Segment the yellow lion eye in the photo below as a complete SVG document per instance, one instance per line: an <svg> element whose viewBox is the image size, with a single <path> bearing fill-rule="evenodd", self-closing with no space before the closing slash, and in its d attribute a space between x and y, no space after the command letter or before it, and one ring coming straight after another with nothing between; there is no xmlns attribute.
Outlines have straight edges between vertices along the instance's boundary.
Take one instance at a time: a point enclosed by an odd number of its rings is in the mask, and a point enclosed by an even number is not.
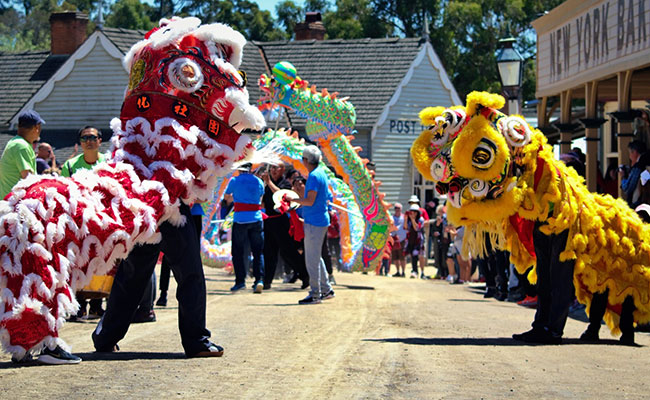
<svg viewBox="0 0 650 400"><path fill-rule="evenodd" d="M495 156L497 149L496 145L488 139L483 138L478 144L474 150L472 154L472 163L475 168L482 170L486 170L493 164L495 160Z"/></svg>

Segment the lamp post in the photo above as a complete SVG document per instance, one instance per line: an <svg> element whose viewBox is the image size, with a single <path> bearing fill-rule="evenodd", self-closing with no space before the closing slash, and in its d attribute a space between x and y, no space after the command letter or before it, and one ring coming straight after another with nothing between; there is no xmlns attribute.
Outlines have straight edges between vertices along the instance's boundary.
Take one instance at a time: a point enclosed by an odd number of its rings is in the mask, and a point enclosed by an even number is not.
<svg viewBox="0 0 650 400"><path fill-rule="evenodd" d="M521 114L519 103L520 90L523 74L523 67L524 59L518 51L513 46L516 40L512 36L499 40L499 47L497 51L496 58L503 93L507 100L508 114Z"/></svg>

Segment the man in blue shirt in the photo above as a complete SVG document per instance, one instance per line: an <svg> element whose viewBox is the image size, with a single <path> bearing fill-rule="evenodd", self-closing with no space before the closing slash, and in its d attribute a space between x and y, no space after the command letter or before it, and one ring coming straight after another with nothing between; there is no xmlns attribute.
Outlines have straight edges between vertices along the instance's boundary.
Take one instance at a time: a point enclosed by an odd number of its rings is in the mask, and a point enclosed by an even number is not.
<svg viewBox="0 0 650 400"><path fill-rule="evenodd" d="M261 200L264 193L264 186L261 179L250 173L251 163L246 163L239 168L240 175L231 179L224 193L233 195L234 207L232 237L232 256L236 279L231 291L235 292L245 288L245 280L247 273L244 259L249 255L244 254L248 244L253 255L253 270L255 281L253 288L255 293L262 293L264 282L264 260L263 256L264 240L263 223L261 209Z"/></svg>
<svg viewBox="0 0 650 400"><path fill-rule="evenodd" d="M301 197L294 201L303 207L304 229L304 250L306 267L310 278L310 292L307 297L299 301L299 304L317 304L324 300L334 298L334 292L330 286L325 264L321 256L322 245L330 222L328 210L328 179L326 173L319 165L321 158L321 151L315 146L306 146L303 152L302 162L309 172L308 178L303 193L298 193Z"/></svg>

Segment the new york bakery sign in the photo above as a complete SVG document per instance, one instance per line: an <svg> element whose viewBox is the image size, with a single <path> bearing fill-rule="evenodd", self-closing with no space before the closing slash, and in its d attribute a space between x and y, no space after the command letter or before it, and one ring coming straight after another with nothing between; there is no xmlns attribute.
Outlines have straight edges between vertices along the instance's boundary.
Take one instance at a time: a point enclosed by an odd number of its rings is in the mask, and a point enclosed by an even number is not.
<svg viewBox="0 0 650 400"><path fill-rule="evenodd" d="M545 87L553 87L569 79L577 78L582 75L588 76L590 72L613 67L617 64L624 64L633 68L635 63L630 64L630 60L638 57L640 52L650 48L650 0L610 0L600 2L582 13L538 36L538 90L543 92ZM650 56L640 58L637 65L650 64ZM552 17L553 12L546 17Z"/></svg>

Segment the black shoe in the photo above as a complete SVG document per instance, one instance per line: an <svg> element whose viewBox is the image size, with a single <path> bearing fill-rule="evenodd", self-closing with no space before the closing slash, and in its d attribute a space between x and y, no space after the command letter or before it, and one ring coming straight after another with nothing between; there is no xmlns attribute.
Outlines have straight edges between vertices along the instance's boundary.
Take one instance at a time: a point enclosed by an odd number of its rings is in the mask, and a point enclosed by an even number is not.
<svg viewBox="0 0 650 400"><path fill-rule="evenodd" d="M506 301L511 302L515 302L515 303L522 300L526 297L526 295L524 291L519 289L515 289L509 291Z"/></svg>
<svg viewBox="0 0 650 400"><path fill-rule="evenodd" d="M223 355L224 351L223 347L220 346L210 342L207 348L204 350L192 355L188 355L189 358L199 358L216 357L220 357Z"/></svg>
<svg viewBox="0 0 650 400"><path fill-rule="evenodd" d="M485 293L484 294L483 298L491 298L495 297L496 291L496 289L494 288L487 288Z"/></svg>
<svg viewBox="0 0 650 400"><path fill-rule="evenodd" d="M519 334L513 334L512 336L514 340L522 341L527 343L548 344L560 344L563 342L561 337L554 336L549 332L543 329L536 329L534 328L526 332Z"/></svg>
<svg viewBox="0 0 650 400"><path fill-rule="evenodd" d="M12 363L17 364L27 364L33 362L34 360L32 355L28 353L27 353L21 358L19 358L13 355L12 355L11 359Z"/></svg>
<svg viewBox="0 0 650 400"><path fill-rule="evenodd" d="M507 292L505 292L497 290L495 294L494 293L494 298L499 301L504 301L506 300L508 296Z"/></svg>
<svg viewBox="0 0 650 400"><path fill-rule="evenodd" d="M599 339L599 334L598 330L594 330L589 328L583 332L579 339L582 341L598 341Z"/></svg>
<svg viewBox="0 0 650 400"><path fill-rule="evenodd" d="M270 290L272 286L269 282L268 285L266 282L263 286L263 290Z"/></svg>
<svg viewBox="0 0 650 400"><path fill-rule="evenodd" d="M97 344L98 336L95 330L93 332L91 336L95 348L95 352L100 353L110 353L119 351L119 346L116 344L109 346L100 346Z"/></svg>
<svg viewBox="0 0 650 400"><path fill-rule="evenodd" d="M303 281L302 286L301 284L301 289L305 289L309 287L309 282L307 281Z"/></svg>
<svg viewBox="0 0 650 400"><path fill-rule="evenodd" d="M48 349L46 346L38 357L38 362L44 364L52 365L73 364L77 364L81 362L81 358L78 357L66 351L59 346L52 350Z"/></svg>
<svg viewBox="0 0 650 400"><path fill-rule="evenodd" d="M298 279L298 275L296 274L294 274L289 281L289 283L295 283Z"/></svg>
<svg viewBox="0 0 650 400"><path fill-rule="evenodd" d="M132 322L133 323L140 323L155 322L156 320L155 312L152 310L146 311L142 311L138 310L134 316Z"/></svg>
<svg viewBox="0 0 650 400"><path fill-rule="evenodd" d="M623 333L619 340L619 342L623 345L631 346L635 346L636 345L634 341L634 334L633 332L631 333Z"/></svg>
<svg viewBox="0 0 650 400"><path fill-rule="evenodd" d="M335 297L335 293L334 290L330 290L329 292L325 294L321 294L321 300L326 300L331 299Z"/></svg>
<svg viewBox="0 0 650 400"><path fill-rule="evenodd" d="M318 304L322 303L320 298L313 297L310 295L305 298L301 300L300 299L298 303L301 305Z"/></svg>
<svg viewBox="0 0 650 400"><path fill-rule="evenodd" d="M159 298L156 303L156 306L165 307L166 307L167 303L167 293L163 291L162 290Z"/></svg>

